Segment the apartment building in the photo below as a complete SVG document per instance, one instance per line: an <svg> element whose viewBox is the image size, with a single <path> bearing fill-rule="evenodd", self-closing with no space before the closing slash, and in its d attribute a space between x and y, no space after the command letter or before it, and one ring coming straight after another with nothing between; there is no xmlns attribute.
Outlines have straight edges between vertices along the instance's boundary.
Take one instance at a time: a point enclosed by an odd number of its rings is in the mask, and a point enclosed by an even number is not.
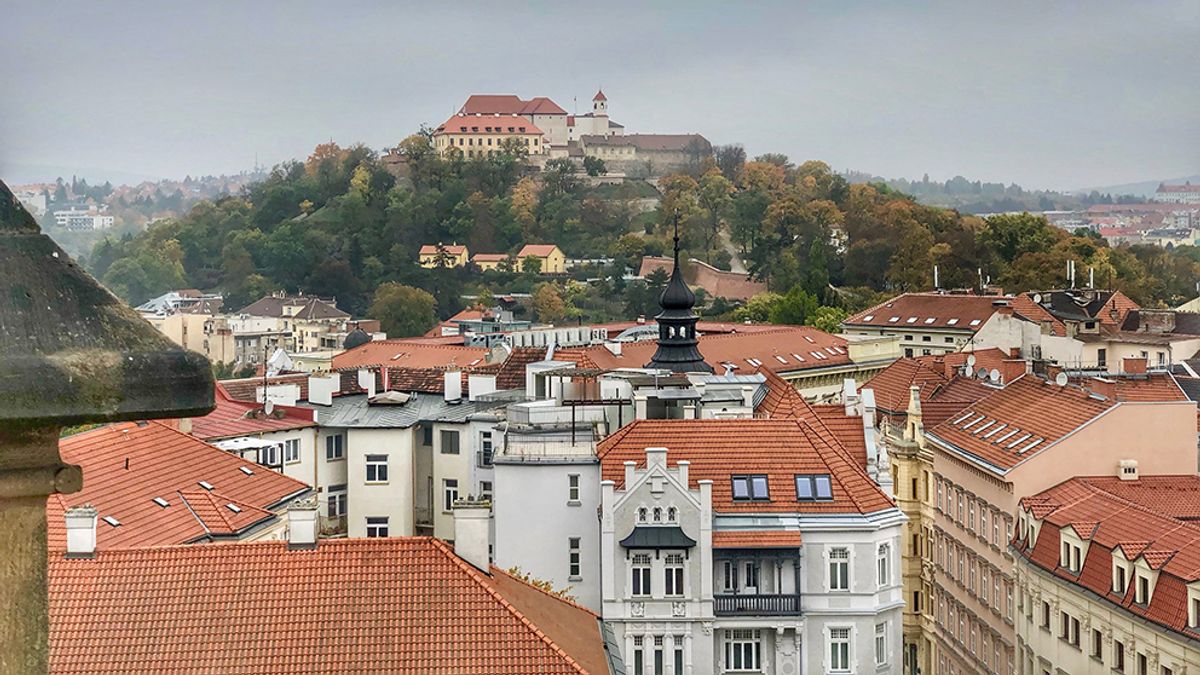
<svg viewBox="0 0 1200 675"><path fill-rule="evenodd" d="M1141 460L1123 460L1109 476L1078 476L1020 501L1017 529L1011 548L1016 561L1018 608L1016 623L1018 660L1021 674L1107 672L1135 675L1177 675L1200 670L1200 529L1194 521L1200 510L1200 479L1195 475L1152 475L1140 473Z"/></svg>
<svg viewBox="0 0 1200 675"><path fill-rule="evenodd" d="M903 516L885 492L852 457L804 420L645 420L635 422L598 444L601 472L600 568L602 612L623 652L633 673L826 672L889 672L901 663L901 614L904 601L898 572ZM576 571L575 538L560 542L563 564Z"/></svg>
<svg viewBox="0 0 1200 675"><path fill-rule="evenodd" d="M418 252L418 264L422 267L429 269L443 267L461 267L466 265L470 258L469 249L464 245L451 244L445 245L440 243L435 245L422 245Z"/></svg>
<svg viewBox="0 0 1200 675"><path fill-rule="evenodd" d="M932 292L928 293L906 293L843 320L843 330L850 335L889 336L899 338L903 356L910 357L935 355L960 351L967 345L975 343L975 336L990 323L1011 320L1011 301L1001 296L962 293ZM996 344L990 343L982 346L1007 348L1011 346L1021 347L1019 342L1015 345Z"/></svg>
<svg viewBox="0 0 1200 675"><path fill-rule="evenodd" d="M518 149L524 152L526 156L538 156L547 154L549 145L546 133L532 122L517 113L468 114L458 113L434 129L433 138L434 149L443 155L455 154L467 159L481 159Z"/></svg>
<svg viewBox="0 0 1200 675"><path fill-rule="evenodd" d="M1165 374L1099 384L1093 388L1066 383L1066 377L1051 382L1030 374L1012 381L922 434L933 456L932 488L922 496L932 501L931 535L922 548L922 583L932 594L924 605L923 625L932 625L930 663L935 673L1017 672L1014 558L1008 549L1019 500L1079 474L1108 474L1123 460L1136 459L1147 472L1169 474L1196 472L1196 409Z"/></svg>

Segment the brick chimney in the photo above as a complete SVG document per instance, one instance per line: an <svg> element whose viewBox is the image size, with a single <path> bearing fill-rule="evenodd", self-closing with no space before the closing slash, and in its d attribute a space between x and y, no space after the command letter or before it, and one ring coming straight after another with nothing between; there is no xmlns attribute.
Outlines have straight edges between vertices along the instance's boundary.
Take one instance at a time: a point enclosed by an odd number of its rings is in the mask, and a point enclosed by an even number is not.
<svg viewBox="0 0 1200 675"><path fill-rule="evenodd" d="M1028 370L1026 361L1022 359L1005 359L1002 363L1000 370L1002 379L1002 383L1006 384L1024 375Z"/></svg>
<svg viewBox="0 0 1200 675"><path fill-rule="evenodd" d="M491 504L489 500L469 497L456 500L453 505L454 529L454 548L456 555L486 574L490 574L489 532L490 528Z"/></svg>
<svg viewBox="0 0 1200 675"><path fill-rule="evenodd" d="M1125 357L1122 361L1122 372L1126 374L1145 374L1147 371L1147 359L1140 357Z"/></svg>
<svg viewBox="0 0 1200 675"><path fill-rule="evenodd" d="M96 540L97 510L89 504L67 508L64 517L66 526L67 548L65 558L95 558Z"/></svg>

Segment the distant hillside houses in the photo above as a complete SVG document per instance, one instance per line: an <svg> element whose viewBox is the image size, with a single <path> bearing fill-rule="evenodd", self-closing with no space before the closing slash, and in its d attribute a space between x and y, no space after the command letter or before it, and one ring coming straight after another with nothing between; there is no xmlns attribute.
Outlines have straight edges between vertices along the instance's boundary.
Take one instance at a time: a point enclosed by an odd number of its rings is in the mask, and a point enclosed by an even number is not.
<svg viewBox="0 0 1200 675"><path fill-rule="evenodd" d="M568 158L580 161L587 157L603 159L608 173L640 177L658 176L673 172L711 153L711 143L700 134L625 134L625 126L608 118L608 97L599 90L593 98L591 113L571 114L547 97L535 97L526 101L515 95L472 94L456 114L434 130L434 147L442 154L456 152L469 159L493 156L515 146L526 149L531 165L542 167L549 159Z"/></svg>
<svg viewBox="0 0 1200 675"><path fill-rule="evenodd" d="M1200 184L1193 185L1189 181L1182 185L1172 185L1160 184L1152 199L1157 202L1176 203L1200 203Z"/></svg>

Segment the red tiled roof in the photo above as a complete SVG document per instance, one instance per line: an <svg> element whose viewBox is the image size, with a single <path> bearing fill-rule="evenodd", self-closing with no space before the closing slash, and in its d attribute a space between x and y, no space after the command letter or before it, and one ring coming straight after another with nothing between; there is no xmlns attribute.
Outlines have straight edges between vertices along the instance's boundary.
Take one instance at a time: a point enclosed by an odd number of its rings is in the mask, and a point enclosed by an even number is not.
<svg viewBox="0 0 1200 675"><path fill-rule="evenodd" d="M525 244L517 254L517 258L523 258L527 256L535 256L541 258L549 257L558 247L552 244Z"/></svg>
<svg viewBox="0 0 1200 675"><path fill-rule="evenodd" d="M453 366L465 367L483 365L490 350L484 347L471 347L460 345L445 345L399 339L373 341L334 356L332 365L333 369L356 368L374 365L401 366L413 368L429 368Z"/></svg>
<svg viewBox="0 0 1200 675"><path fill-rule="evenodd" d="M1062 321L1055 317L1039 304L1035 303L1029 293L1022 293L1012 298L1012 305L1015 313L1028 320L1036 323L1049 322L1051 335L1060 336L1066 336L1066 328Z"/></svg>
<svg viewBox="0 0 1200 675"><path fill-rule="evenodd" d="M888 413L901 414L908 409L911 386L918 386L921 390L921 399L923 403L936 387L947 382L948 378L931 362L907 357L899 359L886 367L863 385L864 389L873 389L878 409Z"/></svg>
<svg viewBox="0 0 1200 675"><path fill-rule="evenodd" d="M1021 500L1021 506L1043 520L1036 544L1031 551L1020 538L1013 541L1018 553L1067 583L1081 586L1136 615L1192 637L1200 635L1188 628L1186 584L1200 580L1200 525L1195 521L1200 514L1200 477L1194 475L1144 476L1128 481L1113 476L1072 478L1037 495ZM1149 567L1161 571L1148 607L1133 602L1133 584L1124 596L1112 593L1112 558L1117 555L1129 560L1143 559ZM1078 525L1082 521L1094 526L1091 542L1081 574L1077 578L1059 567L1059 529Z"/></svg>
<svg viewBox="0 0 1200 675"><path fill-rule="evenodd" d="M1159 193L1193 193L1200 192L1200 185L1192 185L1188 182L1182 185L1176 184L1172 185L1160 184L1156 191Z"/></svg>
<svg viewBox="0 0 1200 675"><path fill-rule="evenodd" d="M848 326L913 330L927 329L977 331L999 308L992 303L1009 300L1003 297L942 293L906 293L847 318L843 323Z"/></svg>
<svg viewBox="0 0 1200 675"><path fill-rule="evenodd" d="M264 377L255 377L225 380L219 382L220 389L229 396L232 400L252 403L257 401L257 391L263 386ZM299 385L300 390L300 399L307 399L309 373L297 373L265 378L268 386L274 385L291 384Z"/></svg>
<svg viewBox="0 0 1200 675"><path fill-rule="evenodd" d="M95 559L70 559L52 555L49 565L50 599L50 662L52 672L100 674L159 672L186 673L490 673L510 675L533 673L608 673L607 661L596 614L544 592L494 567L487 576L454 555L446 544L433 538L323 539L315 550L288 550L283 542L247 542L205 547L174 547L99 552Z"/></svg>
<svg viewBox="0 0 1200 675"><path fill-rule="evenodd" d="M453 134L496 134L543 135L542 131L528 119L516 113L495 115L491 114L481 115L471 115L457 114L436 128L435 135L448 133Z"/></svg>
<svg viewBox="0 0 1200 675"><path fill-rule="evenodd" d="M475 262L502 262L508 258L508 254L502 253L477 253L471 258Z"/></svg>
<svg viewBox="0 0 1200 675"><path fill-rule="evenodd" d="M441 247L448 254L457 256L465 252L467 247L463 245L442 245ZM438 253L438 245L422 245L419 251L419 255L434 255Z"/></svg>
<svg viewBox="0 0 1200 675"><path fill-rule="evenodd" d="M608 97L606 97L602 90L598 90L597 94L593 97L593 101L606 101Z"/></svg>
<svg viewBox="0 0 1200 675"><path fill-rule="evenodd" d="M513 349L498 371L496 385L497 390L524 389L526 382L526 365L546 359L547 347L518 347Z"/></svg>
<svg viewBox="0 0 1200 675"><path fill-rule="evenodd" d="M712 545L714 549L788 548L798 548L801 544L801 532L797 530L719 530L712 533Z"/></svg>
<svg viewBox="0 0 1200 675"><path fill-rule="evenodd" d="M734 366L736 373L750 373L762 367L777 373L789 373L808 369L847 364L850 360L845 339L810 327L796 326L745 327L752 330L717 334L704 333L705 328L698 326L700 352L717 373L724 372L726 364ZM613 355L604 345L556 350L555 359L574 361L582 367L609 369L628 367L642 368L650 361L657 347L655 341L643 341L624 344L621 355Z"/></svg>
<svg viewBox="0 0 1200 675"><path fill-rule="evenodd" d="M268 509L309 488L303 483L243 459L176 430L161 422L112 424L61 439L60 452L64 460L82 466L85 486L79 493L51 496L47 503L50 549L65 549L65 525L62 514L68 506L90 503L97 509L99 517L112 516L121 524L114 527L99 519L97 527L97 543L99 550L186 543L202 539L208 534L231 534L245 529L271 515ZM240 514L223 507L230 502L243 508ZM157 496L170 504L164 508L152 501ZM201 480L213 485L211 492L198 485ZM249 467L253 475L246 475L240 468Z"/></svg>
<svg viewBox="0 0 1200 675"><path fill-rule="evenodd" d="M536 97L527 101L521 99L515 95L482 95L476 94L470 96L459 112L471 115L477 113L488 115L496 113L507 114L515 114L566 115L566 111L547 97Z"/></svg>
<svg viewBox="0 0 1200 675"><path fill-rule="evenodd" d="M770 419L815 419L817 415L813 407L793 386L765 367L761 367L754 371L764 376L767 392L755 412Z"/></svg>
<svg viewBox="0 0 1200 675"><path fill-rule="evenodd" d="M929 436L974 456L1002 470L1011 469L1026 458L1047 448L1071 432L1086 424L1116 405L1116 401L1096 397L1081 388L1069 385L1061 387L1032 375L1027 375L1017 379L976 402L951 419L933 428Z"/></svg>
<svg viewBox="0 0 1200 675"><path fill-rule="evenodd" d="M624 478L624 461L633 461L644 466L646 447L668 447L668 462L690 461L689 480L692 487L701 479L713 479L713 506L719 512L742 512L870 513L894 507L893 503L866 474L865 469L842 448L832 444L808 423L800 420L737 419L733 420L636 420L597 444L597 454L600 458L603 478L621 484ZM764 474L768 476L770 501L735 501L732 497L731 477L737 474ZM829 501L797 501L794 478L798 474L827 474L831 476L833 499Z"/></svg>
<svg viewBox="0 0 1200 675"><path fill-rule="evenodd" d="M225 389L225 383L218 383L216 387L215 409L207 415L192 419L192 435L207 441L317 426L311 410L277 405L271 415L262 414L261 404L244 402L233 399Z"/></svg>

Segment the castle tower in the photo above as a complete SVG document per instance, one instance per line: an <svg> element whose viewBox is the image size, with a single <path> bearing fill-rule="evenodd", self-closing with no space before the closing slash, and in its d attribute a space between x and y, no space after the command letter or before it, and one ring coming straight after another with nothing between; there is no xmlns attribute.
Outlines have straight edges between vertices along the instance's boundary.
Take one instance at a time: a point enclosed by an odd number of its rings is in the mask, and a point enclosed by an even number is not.
<svg viewBox="0 0 1200 675"><path fill-rule="evenodd" d="M607 99L601 88L593 98L593 114L597 116L607 116Z"/></svg>
<svg viewBox="0 0 1200 675"><path fill-rule="evenodd" d="M656 368L682 373L712 373L713 369L704 359L699 350L696 329L698 318L692 311L696 297L683 280L679 262L679 247L678 216L675 217L674 265L671 277L660 298L661 311L656 317L659 329L658 347L650 362L646 364L646 368Z"/></svg>

